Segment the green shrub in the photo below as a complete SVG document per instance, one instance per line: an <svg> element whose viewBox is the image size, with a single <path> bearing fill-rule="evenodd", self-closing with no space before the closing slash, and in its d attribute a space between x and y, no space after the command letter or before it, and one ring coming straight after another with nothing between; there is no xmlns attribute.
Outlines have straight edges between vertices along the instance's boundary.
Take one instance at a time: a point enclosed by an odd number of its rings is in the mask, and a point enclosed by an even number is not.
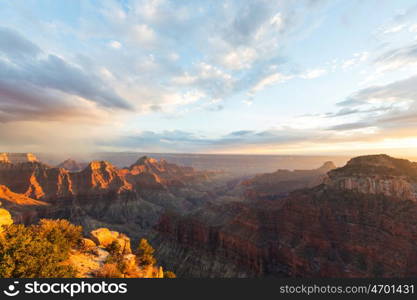
<svg viewBox="0 0 417 300"><path fill-rule="evenodd" d="M117 265L112 263L105 263L98 271L96 274L96 277L101 278L123 278L123 274L120 271Z"/></svg>
<svg viewBox="0 0 417 300"><path fill-rule="evenodd" d="M120 244L116 241L114 241L106 247L106 249L110 254L111 255L117 255L121 253L121 248Z"/></svg>
<svg viewBox="0 0 417 300"><path fill-rule="evenodd" d="M176 278L175 272L174 274L172 271L165 271L164 274L164 278Z"/></svg>
<svg viewBox="0 0 417 300"><path fill-rule="evenodd" d="M81 236L81 227L75 226L64 220L41 220L40 225L23 226L25 225L12 225L5 227L3 236L0 240L0 277L15 278L43 278L66 277L75 277L75 271L72 267L62 264L68 257L70 248L78 243Z"/></svg>

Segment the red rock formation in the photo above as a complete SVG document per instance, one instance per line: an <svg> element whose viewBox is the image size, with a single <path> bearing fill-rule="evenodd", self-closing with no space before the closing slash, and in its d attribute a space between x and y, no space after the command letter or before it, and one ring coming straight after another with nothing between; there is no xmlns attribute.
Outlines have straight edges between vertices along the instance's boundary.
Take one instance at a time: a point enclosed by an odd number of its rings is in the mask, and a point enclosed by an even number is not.
<svg viewBox="0 0 417 300"><path fill-rule="evenodd" d="M354 177L361 180L361 176L405 176L410 184L414 184L415 164L386 157L372 156L351 161L346 167L332 171L327 183L314 188L294 192L284 199L269 201L265 200L223 204L210 204L185 217L169 214L163 216L157 228L159 233L155 239L159 258L178 274L185 276L221 277L226 276L272 276L309 277L400 277L417 276L417 246L415 242L417 235L417 202L402 193L389 193L350 189L338 184L342 178ZM199 270L195 265L205 266ZM228 265L226 271L222 266Z"/></svg>
<svg viewBox="0 0 417 300"><path fill-rule="evenodd" d="M367 194L380 194L408 200L417 201L417 163L413 163L407 160L393 158L386 155L368 156L358 157L351 160L342 168L333 171L329 173L329 178L325 180L326 185L339 189L352 191Z"/></svg>
<svg viewBox="0 0 417 300"><path fill-rule="evenodd" d="M144 156L138 159L128 170L126 169L122 170L127 176L128 180L142 187L146 187L156 189L161 189L168 186L173 186L182 187L199 180L206 180L210 174L209 172L196 172L193 168L180 166L169 163L164 160L158 160Z"/></svg>
<svg viewBox="0 0 417 300"><path fill-rule="evenodd" d="M61 168L65 169L70 172L78 172L84 169L87 165L88 164L83 163L79 163L76 161L72 159L68 159L57 165L57 168Z"/></svg>
<svg viewBox="0 0 417 300"><path fill-rule="evenodd" d="M130 169L118 169L106 161L93 161L80 172L70 172L62 168L53 168L39 162L13 164L5 162L0 164L0 183L6 186L13 192L17 194L52 204L46 208L42 207L33 209L31 216L27 216L27 210L20 220L31 222L41 217L54 218L65 218L82 225L89 230L106 223L127 224L126 227L138 229L143 228L149 228L155 224L163 210L187 210L206 200L207 193L200 189L195 192L188 181L197 182L203 172L195 172L190 168L183 168L164 162L158 162L152 159L142 159ZM17 208L16 213L13 208L11 212L21 216L21 210ZM185 184L177 184L177 180L184 180ZM136 234L133 230L129 234Z"/></svg>
<svg viewBox="0 0 417 300"><path fill-rule="evenodd" d="M133 189L132 188L131 184L126 181L124 177L119 171L119 170L108 162L104 161L92 161L83 171L76 173L71 173L72 189L74 194L79 195L102 193L106 193L112 191L120 192Z"/></svg>
<svg viewBox="0 0 417 300"><path fill-rule="evenodd" d="M70 172L63 168L52 168L39 162L30 162L14 164L6 162L0 163L0 184L6 185L14 192L22 194L35 199L50 201L56 201L59 199L68 199L79 195L96 194L102 194L110 192L120 193L133 190L134 188L139 190L154 189L162 190L171 187L182 187L188 185L192 182L204 180L208 177L207 172L198 172L189 167L180 167L174 164L170 164L163 160L159 161L151 158L142 157L128 169L118 169L106 161L93 161L80 172Z"/></svg>
<svg viewBox="0 0 417 300"><path fill-rule="evenodd" d="M43 210L48 209L49 206L48 203L30 198L22 194L15 193L11 191L5 185L0 185L0 199L1 205L7 209L12 212L13 218L16 222L30 222L37 219L37 210Z"/></svg>
<svg viewBox="0 0 417 300"><path fill-rule="evenodd" d="M245 194L247 198L254 199L269 198L273 197L286 196L289 192L298 189L317 186L323 182L326 177L326 173L337 167L331 162L325 162L320 168L311 170L296 170L292 171L288 170L277 170L277 172L258 175L253 178L244 181L242 184L247 187Z"/></svg>
<svg viewBox="0 0 417 300"><path fill-rule="evenodd" d="M30 153L0 153L0 162L6 163L10 163L17 164L15 163L33 162L37 162L38 160L36 156L34 154Z"/></svg>
<svg viewBox="0 0 417 300"><path fill-rule="evenodd" d="M54 199L67 197L72 195L71 184L68 171L62 169L52 168L39 162L30 162L26 163L13 164L9 163L0 163L0 184L6 185L11 191L22 194L32 198L44 200L55 198Z"/></svg>
<svg viewBox="0 0 417 300"><path fill-rule="evenodd" d="M11 191L6 186L2 185L0 185L0 201L2 201L2 203L7 202L19 205L26 206L42 206L47 205L47 203L40 201L32 199L24 195L15 193Z"/></svg>

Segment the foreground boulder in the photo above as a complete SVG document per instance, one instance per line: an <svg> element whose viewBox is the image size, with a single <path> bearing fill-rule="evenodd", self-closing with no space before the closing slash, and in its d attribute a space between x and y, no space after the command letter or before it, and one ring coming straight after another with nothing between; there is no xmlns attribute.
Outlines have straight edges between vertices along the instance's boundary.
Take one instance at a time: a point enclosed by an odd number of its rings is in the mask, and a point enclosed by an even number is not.
<svg viewBox="0 0 417 300"><path fill-rule="evenodd" d="M120 247L120 251L123 253L128 254L132 253L130 243L130 239L125 235L115 231L111 231L107 228L99 228L97 229L92 231L91 234L91 240L97 244L99 246L101 246L105 248L109 246L114 242L116 242Z"/></svg>
<svg viewBox="0 0 417 300"><path fill-rule="evenodd" d="M0 232L4 231L3 230L2 227L4 226L13 224L13 220L10 213L5 209L1 208L0 209Z"/></svg>

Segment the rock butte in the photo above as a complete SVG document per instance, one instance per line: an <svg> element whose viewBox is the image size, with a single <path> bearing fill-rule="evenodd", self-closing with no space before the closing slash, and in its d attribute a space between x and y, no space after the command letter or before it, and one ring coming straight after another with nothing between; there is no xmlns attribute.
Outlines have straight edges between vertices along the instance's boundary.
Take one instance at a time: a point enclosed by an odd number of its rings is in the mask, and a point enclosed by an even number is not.
<svg viewBox="0 0 417 300"><path fill-rule="evenodd" d="M29 162L16 164L0 162L0 185L7 186L9 196L13 194L15 200L20 195L19 202L15 201L12 211L13 216L20 222L31 223L40 218L65 218L84 226L87 231L109 224L117 224L128 229L129 236L140 236L143 230L147 230L157 223L158 218L163 210L168 209L179 211L186 211L195 207L208 199L210 187L206 187L200 183L207 184L212 176L211 172L197 171L189 167L182 167L162 161L143 157L128 168L120 169L105 161L94 161L78 172L70 172L62 168L50 167L40 162ZM32 210L21 209L29 204L35 206ZM50 204L45 208L44 203Z"/></svg>
<svg viewBox="0 0 417 300"><path fill-rule="evenodd" d="M0 162L13 163L13 164L29 162L36 162L38 161L37 157L33 154L31 153L0 153Z"/></svg>

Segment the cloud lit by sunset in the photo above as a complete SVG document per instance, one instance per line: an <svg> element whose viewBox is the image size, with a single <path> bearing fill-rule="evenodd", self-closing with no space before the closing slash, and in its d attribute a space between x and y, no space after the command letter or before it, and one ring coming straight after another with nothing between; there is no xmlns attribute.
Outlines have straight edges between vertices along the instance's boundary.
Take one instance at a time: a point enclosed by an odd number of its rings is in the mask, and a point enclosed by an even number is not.
<svg viewBox="0 0 417 300"><path fill-rule="evenodd" d="M0 6L0 145L3 151L25 151L44 152L60 150L73 151L137 151L205 153L301 154L354 154L379 152L411 157L417 149L417 7L413 1L225 1L220 5L212 5L211 1L125 0L115 1L4 1Z"/></svg>

